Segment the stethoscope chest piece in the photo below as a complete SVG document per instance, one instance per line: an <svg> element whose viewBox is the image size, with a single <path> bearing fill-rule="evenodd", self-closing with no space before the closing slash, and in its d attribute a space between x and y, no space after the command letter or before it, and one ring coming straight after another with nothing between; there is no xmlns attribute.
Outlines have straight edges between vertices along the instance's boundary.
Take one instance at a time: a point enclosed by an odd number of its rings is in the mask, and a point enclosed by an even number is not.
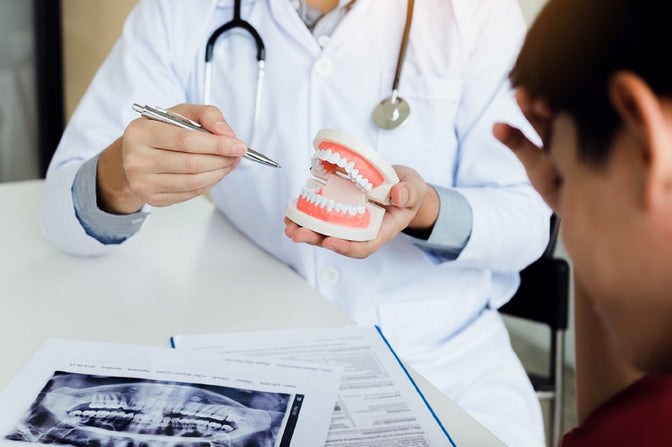
<svg viewBox="0 0 672 447"><path fill-rule="evenodd" d="M402 124L408 117L410 113L410 108L407 102L403 99L394 95L393 96L382 100L374 109L373 114L374 123L380 128L386 130L390 130L395 128Z"/></svg>

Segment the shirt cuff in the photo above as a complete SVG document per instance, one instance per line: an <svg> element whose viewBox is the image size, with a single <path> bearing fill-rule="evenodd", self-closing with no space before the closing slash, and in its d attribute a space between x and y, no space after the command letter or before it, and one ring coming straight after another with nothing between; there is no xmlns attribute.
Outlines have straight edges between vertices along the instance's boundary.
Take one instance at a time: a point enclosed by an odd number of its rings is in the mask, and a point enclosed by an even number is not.
<svg viewBox="0 0 672 447"><path fill-rule="evenodd" d="M86 233L100 242L107 245L112 244L119 244L138 232L145 220L149 214L145 209L135 213L126 215L115 215L100 210L97 203L97 166L100 153L81 165L75 177L71 190L76 216Z"/></svg>
<svg viewBox="0 0 672 447"><path fill-rule="evenodd" d="M468 242L472 229L473 215L471 207L466 198L457 190L430 185L437 192L439 199L439 213L431 233L426 240L413 238L413 243L434 257L438 258L437 261L453 260L457 258Z"/></svg>

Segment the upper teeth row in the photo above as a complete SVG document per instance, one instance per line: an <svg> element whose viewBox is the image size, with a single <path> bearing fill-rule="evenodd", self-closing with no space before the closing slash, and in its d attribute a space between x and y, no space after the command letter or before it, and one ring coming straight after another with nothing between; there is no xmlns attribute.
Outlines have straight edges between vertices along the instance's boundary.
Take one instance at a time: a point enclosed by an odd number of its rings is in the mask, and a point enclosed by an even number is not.
<svg viewBox="0 0 672 447"><path fill-rule="evenodd" d="M171 405L160 400L137 402L133 405L129 405L124 397L120 399L113 395L96 393L91 396L91 402L87 407L91 409L114 410L145 411L170 409L174 413L178 413L182 415L213 418L223 420L228 416L228 411L222 409L223 407L213 404L207 405L201 404L187 403L186 406Z"/></svg>
<svg viewBox="0 0 672 447"><path fill-rule="evenodd" d="M360 174L358 169L354 168L354 162L350 162L339 154L328 149L326 150L318 149L313 158L313 167L318 169L321 174L326 174L326 172L319 161L320 160L325 161L338 166L344 170L352 181L361 189L366 192L370 192L373 188L373 186L369 181Z"/></svg>
<svg viewBox="0 0 672 447"><path fill-rule="evenodd" d="M105 419L109 418L122 419L133 422L137 424L156 425L166 428L170 425L177 426L196 425L203 429L207 428L229 432L233 431L236 428L227 424L221 424L217 422L198 419L163 416L162 414L144 414L125 413L122 411L116 411L74 410L69 412L68 416L71 418L90 418Z"/></svg>
<svg viewBox="0 0 672 447"><path fill-rule="evenodd" d="M301 196L312 203L323 208L325 208L330 212L334 211L337 212L346 213L352 216L365 213L366 209L364 205L355 205L339 203L332 199L329 199L316 193L316 190L306 188L302 190Z"/></svg>

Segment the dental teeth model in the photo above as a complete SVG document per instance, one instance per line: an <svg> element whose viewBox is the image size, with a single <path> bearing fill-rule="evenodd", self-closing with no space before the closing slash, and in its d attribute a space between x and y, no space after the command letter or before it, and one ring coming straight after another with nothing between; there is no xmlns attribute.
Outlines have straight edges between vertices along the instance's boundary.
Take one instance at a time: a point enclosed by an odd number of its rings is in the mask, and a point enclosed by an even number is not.
<svg viewBox="0 0 672 447"><path fill-rule="evenodd" d="M373 202L384 205L388 204L391 187L400 181L395 171L377 152L353 138L339 131L328 129L321 129L313 140L315 152L312 158L310 172L316 179L309 179L298 198L290 201L286 211L287 217L299 225L324 235L355 241L363 241L376 239L386 209Z"/></svg>

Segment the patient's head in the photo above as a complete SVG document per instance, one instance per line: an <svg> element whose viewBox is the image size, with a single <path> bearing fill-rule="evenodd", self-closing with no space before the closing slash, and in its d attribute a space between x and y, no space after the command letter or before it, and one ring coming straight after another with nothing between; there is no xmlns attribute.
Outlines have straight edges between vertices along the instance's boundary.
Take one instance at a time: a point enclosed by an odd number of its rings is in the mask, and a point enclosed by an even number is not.
<svg viewBox="0 0 672 447"><path fill-rule="evenodd" d="M556 208L562 219L563 241L574 262L575 274L588 290L620 350L633 365L649 371L672 371L672 64L669 60L672 48L672 3L658 0L550 0L531 28L511 76L514 86L522 88L535 100L546 102L555 118L545 144L559 172L561 184Z"/></svg>

